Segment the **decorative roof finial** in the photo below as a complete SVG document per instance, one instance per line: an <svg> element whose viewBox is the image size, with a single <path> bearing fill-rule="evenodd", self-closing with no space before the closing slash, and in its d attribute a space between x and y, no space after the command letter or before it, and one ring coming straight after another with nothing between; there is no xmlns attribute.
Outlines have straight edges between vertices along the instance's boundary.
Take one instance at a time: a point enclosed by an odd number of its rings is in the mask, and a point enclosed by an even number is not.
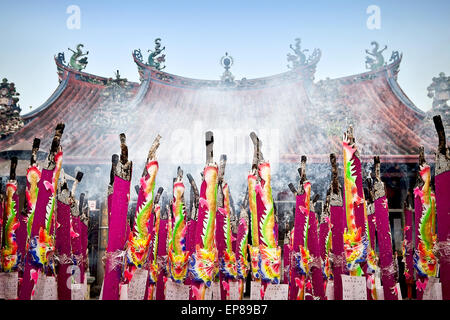
<svg viewBox="0 0 450 320"><path fill-rule="evenodd" d="M379 46L378 42L374 41L371 42L372 47L373 47L371 51L365 50L366 53L370 55L370 56L366 56L365 67L370 70L373 71L382 68L385 64L385 60L383 56L383 51L387 49L386 45L383 49L379 50ZM371 56L374 57L374 58L369 57Z"/></svg>
<svg viewBox="0 0 450 320"><path fill-rule="evenodd" d="M224 67L225 70L221 77L221 81L227 85L235 83L234 82L234 76L229 70L234 63L234 60L231 55L230 57L226 51L225 56L224 56L220 59L220 63L222 67Z"/></svg>
<svg viewBox="0 0 450 320"><path fill-rule="evenodd" d="M80 71L86 68L87 64L88 64L87 57L82 58L80 57L87 56L89 52L90 51L86 51L86 53L83 53L81 48L85 47L84 46L83 44L78 44L75 51L69 48L67 49L73 52L73 54L70 59L69 64L72 68L78 71ZM59 55L58 58L60 58Z"/></svg>
<svg viewBox="0 0 450 320"><path fill-rule="evenodd" d="M294 38L295 44L295 48L291 43L290 47L294 53L295 54L288 53L287 56L287 61L292 65L287 65L288 68L293 70L299 67L307 65L316 60L320 57L320 53L321 54L319 49L315 49L309 57L307 57L305 53L309 51L308 49L303 49L302 51L301 44L301 38L296 38L295 40Z"/></svg>
<svg viewBox="0 0 450 320"><path fill-rule="evenodd" d="M161 50L161 38L156 38L154 42L155 42L155 46L154 51L148 50L148 52L151 52L148 58L148 62L147 65L154 68L158 70L162 70L166 67L161 65L163 64L161 63L165 62L165 54L161 54L165 49L165 45Z"/></svg>

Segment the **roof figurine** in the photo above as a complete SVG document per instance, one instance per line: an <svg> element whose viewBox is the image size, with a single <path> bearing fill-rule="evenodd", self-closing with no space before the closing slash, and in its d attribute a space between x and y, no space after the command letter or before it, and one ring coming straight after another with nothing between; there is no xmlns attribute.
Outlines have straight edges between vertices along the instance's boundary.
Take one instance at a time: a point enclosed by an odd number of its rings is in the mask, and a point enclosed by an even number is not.
<svg viewBox="0 0 450 320"><path fill-rule="evenodd" d="M370 51L366 49L365 52L371 56L366 56L366 60L365 63L366 69L368 69L372 71L382 68L385 64L385 60L383 55L383 51L387 49L387 48L386 44L383 49L379 50L379 46L378 42L374 41L371 42L372 47L373 47L371 51ZM390 57L395 59L395 54L393 54L394 57ZM398 59L398 55L397 53L397 57ZM372 56L373 58L369 57Z"/></svg>
<svg viewBox="0 0 450 320"><path fill-rule="evenodd" d="M85 46L82 44L78 44L76 48L76 51L70 48L67 49L73 52L73 53L70 59L69 64L72 68L78 71L85 69L88 63L86 55L87 56L89 52L90 51L86 51L86 53L83 53L82 48ZM58 59L64 59L64 54L62 57L58 54ZM82 58L80 58L84 56L86 57Z"/></svg>
<svg viewBox="0 0 450 320"><path fill-rule="evenodd" d="M161 50L161 38L156 38L154 42L155 42L155 46L154 51L148 50L148 52L151 52L148 58L148 62L147 65L154 68L158 70L162 70L166 67L161 65L163 64L161 63L165 62L165 54L161 54L165 49L165 45Z"/></svg>

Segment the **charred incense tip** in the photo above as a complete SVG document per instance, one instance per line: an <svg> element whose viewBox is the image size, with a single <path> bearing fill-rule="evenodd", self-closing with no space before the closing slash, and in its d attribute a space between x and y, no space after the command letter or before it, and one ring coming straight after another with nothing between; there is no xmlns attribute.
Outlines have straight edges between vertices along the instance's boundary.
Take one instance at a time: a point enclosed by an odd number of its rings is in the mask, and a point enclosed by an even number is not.
<svg viewBox="0 0 450 320"><path fill-rule="evenodd" d="M154 200L154 204L158 204L159 201L162 194L164 190L163 187L159 187L156 195L155 196Z"/></svg>
<svg viewBox="0 0 450 320"><path fill-rule="evenodd" d="M302 155L301 158L301 162L300 167L298 171L300 176L300 182L303 183L306 179L306 167L307 157L304 155Z"/></svg>
<svg viewBox="0 0 450 320"><path fill-rule="evenodd" d="M313 205L319 200L320 196L319 194L316 194L313 199L312 201Z"/></svg>
<svg viewBox="0 0 450 320"><path fill-rule="evenodd" d="M18 158L14 156L14 157L11 158L10 175L10 180L16 180L16 171L18 160Z"/></svg>
<svg viewBox="0 0 450 320"><path fill-rule="evenodd" d="M124 133L121 133L120 136L121 150L120 161L122 164L126 164L128 161L128 149L126 143L126 137Z"/></svg>
<svg viewBox="0 0 450 320"><path fill-rule="evenodd" d="M40 141L41 142L39 138L34 138L32 148L34 151L35 149L39 150L40 145Z"/></svg>
<svg viewBox="0 0 450 320"><path fill-rule="evenodd" d="M442 119L440 115L437 115L433 117L433 121L437 132L439 141L438 148L438 152L444 155L446 155L446 139L445 130L443 124Z"/></svg>
<svg viewBox="0 0 450 320"><path fill-rule="evenodd" d="M161 135L160 137L159 133L154 140L148 154L147 160L150 160L155 158L155 154L157 149L159 148L160 144Z"/></svg>
<svg viewBox="0 0 450 320"><path fill-rule="evenodd" d="M84 206L85 194L86 193L82 193L80 194L79 203L79 210L80 214L81 214L83 206Z"/></svg>
<svg viewBox="0 0 450 320"><path fill-rule="evenodd" d="M419 165L423 165L426 161L425 160L424 150L424 146L420 146L419 149Z"/></svg>
<svg viewBox="0 0 450 320"><path fill-rule="evenodd" d="M206 165L208 165L213 162L213 147L214 141L213 132L211 131L207 131L205 134L206 155Z"/></svg>
<svg viewBox="0 0 450 320"><path fill-rule="evenodd" d="M119 155L115 154L113 154L112 157L112 163L113 165L117 165L119 160Z"/></svg>
<svg viewBox="0 0 450 320"><path fill-rule="evenodd" d="M84 174L82 173L84 172L77 172L76 177L76 179L79 183L82 179Z"/></svg>
<svg viewBox="0 0 450 320"><path fill-rule="evenodd" d="M289 183L288 186L291 191L294 195L297 195L297 191L292 183Z"/></svg>
<svg viewBox="0 0 450 320"><path fill-rule="evenodd" d="M177 177L181 182L181 180L183 176L183 171L180 166L177 168Z"/></svg>
<svg viewBox="0 0 450 320"><path fill-rule="evenodd" d="M222 182L225 171L225 170L227 159L226 155L222 154L220 157L220 161L218 173L218 178L220 182L221 180Z"/></svg>
<svg viewBox="0 0 450 320"><path fill-rule="evenodd" d="M140 189L139 185L136 185L134 186L136 194L139 194Z"/></svg>

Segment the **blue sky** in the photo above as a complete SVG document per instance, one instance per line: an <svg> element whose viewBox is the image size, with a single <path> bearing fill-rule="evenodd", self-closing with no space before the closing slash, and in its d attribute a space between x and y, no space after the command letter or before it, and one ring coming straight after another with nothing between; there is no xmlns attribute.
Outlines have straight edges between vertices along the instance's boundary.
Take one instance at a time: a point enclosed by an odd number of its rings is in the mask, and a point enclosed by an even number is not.
<svg viewBox="0 0 450 320"><path fill-rule="evenodd" d="M305 49L322 49L322 57L316 72L316 80L339 77L364 72L365 49L369 49L372 39L389 47L384 57L388 59L393 49L404 53L399 76L399 82L404 91L418 107L424 110L430 109L432 100L428 98L426 88L440 71L450 75L450 0L416 1L410 0L384 1L366 0L354 1L347 0L335 1L233 1L105 1L3 1L0 13L0 26L3 38L0 54L0 77L5 77L14 82L21 95L20 105L25 113L30 111L29 106L37 107L45 101L57 87L58 83L53 56L62 51L66 51L66 61L70 56L67 47L73 48L79 43L83 43L89 52L87 72L109 77L119 68L121 76L133 81L138 81L137 69L131 58L132 49L141 48L143 52L153 48L155 38L160 37L166 49L167 72L194 78L218 79L223 70L219 64L220 57L227 51L234 57L235 63L231 70L238 80L243 77L251 78L271 75L287 70L286 54L290 52L289 45L299 36ZM381 30L369 30L365 24L369 16L366 12L368 5L377 5L381 11ZM66 10L69 5L78 5L81 11L81 27L78 31L68 29L65 21L70 17Z"/></svg>

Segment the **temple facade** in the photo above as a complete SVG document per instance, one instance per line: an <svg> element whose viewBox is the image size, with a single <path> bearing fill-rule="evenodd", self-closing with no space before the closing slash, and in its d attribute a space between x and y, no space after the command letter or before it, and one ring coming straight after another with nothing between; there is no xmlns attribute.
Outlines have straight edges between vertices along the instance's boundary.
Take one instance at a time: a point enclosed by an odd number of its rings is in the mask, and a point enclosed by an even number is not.
<svg viewBox="0 0 450 320"><path fill-rule="evenodd" d="M424 145L428 163L433 163L437 140L431 118L436 113L441 114L449 134L448 78L441 74L428 89L435 102L431 111L426 113L414 105L396 82L403 56L395 50L387 62L374 41L366 59L367 72L339 78L316 81L315 72L321 57L321 51L317 49L307 57L299 38L291 45L292 53L288 53L289 70L273 76L253 79L235 79L231 71L233 60L227 53L221 60L224 71L219 80L202 80L183 77L163 71L165 59L160 39L156 39L154 49L145 60L140 50L133 50L132 58L137 67L140 82L133 82L120 77L118 70L114 79L86 73L87 57L79 44L67 64L63 52L54 57L60 84L43 105L21 116L5 82L0 91L11 100L1 98L2 109L1 118L0 163L3 179L7 179L9 159L12 155L22 154L19 160L26 161L27 146L37 137L41 139L41 152L49 149L54 129L57 123L62 122L66 125L61 143L64 153L63 168L68 175L74 176L77 171L85 172L79 192L88 192L91 209L91 230L96 231L103 224L100 218L109 177L111 154L120 152L118 134L126 132L130 157L134 162L134 172L141 172L149 148L157 133L163 136L158 155L162 170L158 180L169 185L178 164L198 178L204 160L203 135L206 130L219 131L224 137L224 150L228 150L231 158L229 171L235 170L238 174L228 179L231 187L244 185L252 154L249 133L255 130L262 139L265 158L278 164L273 179L273 187L280 219L290 222L292 199L287 184L298 180L296 173L301 154L308 157L308 178L312 183L314 193L320 194L323 201L330 179L329 154L333 152L340 158L342 151L342 134L349 125L353 126L358 150L366 169L370 170L374 155L379 155L382 163L382 178L386 183L394 239L399 231L401 240L401 209L407 190L412 188L415 181L419 147ZM92 232L91 245L98 243L96 232ZM232 191L236 205L240 200L240 193ZM104 249L104 244L99 243L91 252ZM18 175L24 175L19 165ZM97 263L91 260L93 270Z"/></svg>

